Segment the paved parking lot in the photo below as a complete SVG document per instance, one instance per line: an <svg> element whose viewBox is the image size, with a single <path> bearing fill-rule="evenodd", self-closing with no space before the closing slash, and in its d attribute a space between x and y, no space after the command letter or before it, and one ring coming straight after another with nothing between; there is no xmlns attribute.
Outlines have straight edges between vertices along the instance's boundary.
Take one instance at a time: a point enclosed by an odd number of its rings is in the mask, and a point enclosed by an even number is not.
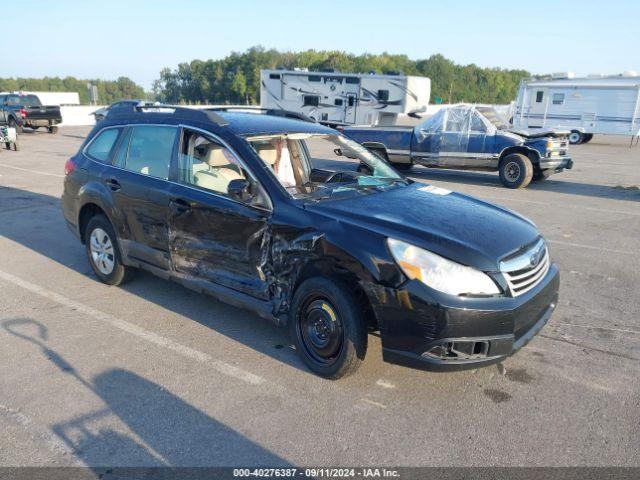
<svg viewBox="0 0 640 480"><path fill-rule="evenodd" d="M511 208L533 219L549 241L551 253L561 270L561 301L551 321L527 347L500 366L452 374L422 372L382 363L378 338L371 336L367 361L357 375L335 383L309 374L291 349L285 332L251 314L144 273L123 287L107 287L95 279L81 245L66 228L59 208L64 162L79 146L88 129L67 127L54 136L39 132L23 134L21 152L0 152L0 465L366 465L627 465L640 466L640 190L640 146L630 149L626 138L597 137L589 144L573 148L574 169L518 192L501 188L497 174L414 169L412 178L476 196Z"/></svg>

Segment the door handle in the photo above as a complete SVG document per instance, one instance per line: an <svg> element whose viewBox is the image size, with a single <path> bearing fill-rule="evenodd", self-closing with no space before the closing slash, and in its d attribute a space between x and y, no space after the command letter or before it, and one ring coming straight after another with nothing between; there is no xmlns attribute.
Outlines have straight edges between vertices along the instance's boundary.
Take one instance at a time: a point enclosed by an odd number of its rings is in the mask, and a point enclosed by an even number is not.
<svg viewBox="0 0 640 480"><path fill-rule="evenodd" d="M186 201L182 199L178 198L170 200L169 205L171 209L174 213L185 213L191 210L191 208L190 204Z"/></svg>
<svg viewBox="0 0 640 480"><path fill-rule="evenodd" d="M115 192L115 191L119 191L121 189L121 185L120 184L117 180L113 178L109 178L105 182L110 189Z"/></svg>

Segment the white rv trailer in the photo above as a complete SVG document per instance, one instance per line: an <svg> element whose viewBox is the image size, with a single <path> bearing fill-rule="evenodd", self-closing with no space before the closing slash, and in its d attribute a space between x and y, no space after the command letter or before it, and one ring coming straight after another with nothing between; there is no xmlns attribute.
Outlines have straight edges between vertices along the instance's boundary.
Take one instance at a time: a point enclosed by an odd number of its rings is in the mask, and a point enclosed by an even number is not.
<svg viewBox="0 0 640 480"><path fill-rule="evenodd" d="M520 85L513 116L513 126L520 128L557 128L571 131L570 142L576 144L587 142L596 134L628 135L635 136L640 135L640 77L634 72L626 72L619 76L592 76L584 78L572 78L571 74L546 80L537 80L523 81Z"/></svg>
<svg viewBox="0 0 640 480"><path fill-rule="evenodd" d="M333 125L394 125L399 114L417 114L426 111L430 95L430 79L425 77L397 75L358 74L335 72L312 72L305 70L261 70L261 108L280 109L301 113L322 123Z"/></svg>

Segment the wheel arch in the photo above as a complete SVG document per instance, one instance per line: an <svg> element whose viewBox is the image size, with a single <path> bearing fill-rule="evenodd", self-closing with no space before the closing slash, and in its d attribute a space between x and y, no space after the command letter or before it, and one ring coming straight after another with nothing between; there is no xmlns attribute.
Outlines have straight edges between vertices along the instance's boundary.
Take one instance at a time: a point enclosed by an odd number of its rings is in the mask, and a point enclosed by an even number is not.
<svg viewBox="0 0 640 480"><path fill-rule="evenodd" d="M522 154L528 157L534 166L539 166L540 160L540 154L537 150L527 147L523 145L514 145L506 148L502 150L499 156L499 165L505 157L511 154L516 153Z"/></svg>
<svg viewBox="0 0 640 480"><path fill-rule="evenodd" d="M362 142L362 145L366 148L370 150L376 150L384 152L385 156L385 160L389 160L388 152L387 148L385 144L380 142L374 142L368 141L370 142Z"/></svg>
<svg viewBox="0 0 640 480"><path fill-rule="evenodd" d="M89 201L80 208L78 215L78 230L80 235L80 239L83 244L85 243L85 238L86 228L90 220L94 217L101 214L105 216L113 227L113 223L106 212L105 209L93 201Z"/></svg>
<svg viewBox="0 0 640 480"><path fill-rule="evenodd" d="M321 258L308 261L300 270L295 280L291 293L291 299L303 282L310 278L317 277L329 278L342 283L354 297L362 309L367 320L367 329L379 330L379 323L373 305L369 296L363 287L357 275L332 259Z"/></svg>

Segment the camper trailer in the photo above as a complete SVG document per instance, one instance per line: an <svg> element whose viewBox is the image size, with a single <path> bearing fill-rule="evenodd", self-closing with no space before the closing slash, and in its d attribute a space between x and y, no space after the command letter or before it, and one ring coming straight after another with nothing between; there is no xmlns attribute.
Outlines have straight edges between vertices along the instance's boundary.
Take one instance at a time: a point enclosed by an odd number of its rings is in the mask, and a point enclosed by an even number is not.
<svg viewBox="0 0 640 480"><path fill-rule="evenodd" d="M569 141L573 144L587 143L595 134L625 135L636 136L640 134L640 77L634 72L626 72L618 76L592 76L584 78L573 78L572 74L556 75L551 79L523 81L520 86L514 110L513 123L516 128L556 128L570 131Z"/></svg>
<svg viewBox="0 0 640 480"><path fill-rule="evenodd" d="M335 126L340 125L394 125L399 114L416 115L426 111L430 94L430 79L423 77L398 75L356 74L333 72L312 72L305 70L261 70L261 107L271 109L282 109L303 114L321 123Z"/></svg>

